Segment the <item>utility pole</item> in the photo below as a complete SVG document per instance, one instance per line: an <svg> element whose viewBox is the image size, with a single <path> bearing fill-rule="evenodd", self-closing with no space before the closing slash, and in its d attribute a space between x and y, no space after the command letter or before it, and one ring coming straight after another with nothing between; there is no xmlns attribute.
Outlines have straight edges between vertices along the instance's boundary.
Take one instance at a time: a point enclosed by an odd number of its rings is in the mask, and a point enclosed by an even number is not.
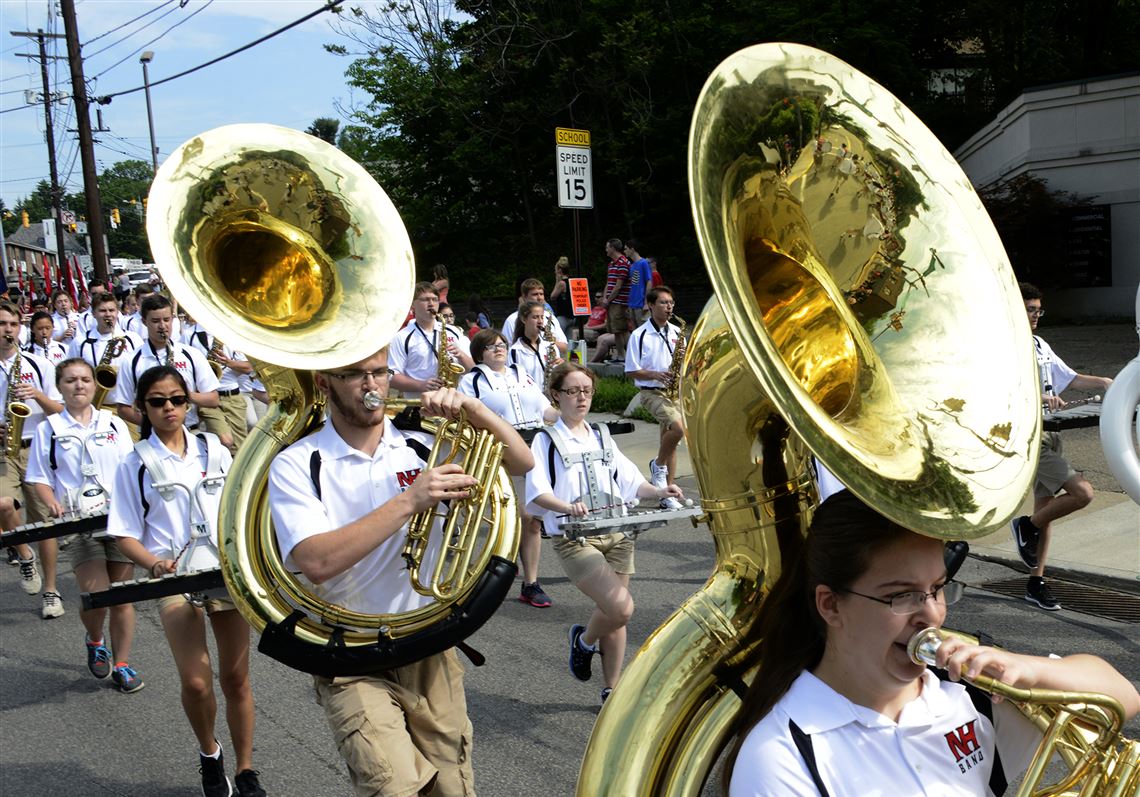
<svg viewBox="0 0 1140 797"><path fill-rule="evenodd" d="M99 190L97 181L94 145L89 114L89 102L84 79L74 0L60 0L60 10L63 17L72 82L72 90L78 133L86 200L89 235L95 280L105 282L108 278L108 259L105 245L104 228Z"/></svg>
<svg viewBox="0 0 1140 797"><path fill-rule="evenodd" d="M65 38L59 34L45 34L41 28L36 33L12 31L12 35L37 39L41 69L45 118L45 133L48 149L52 207L55 218L57 261L57 274L61 273L66 258L64 229L62 215L62 190L59 185L54 139L54 134L51 107L53 100L50 87L47 67L46 38ZM16 54L24 57L35 58L30 54ZM45 286L45 290L51 292L51 286ZM49 245L45 237L45 249Z"/></svg>

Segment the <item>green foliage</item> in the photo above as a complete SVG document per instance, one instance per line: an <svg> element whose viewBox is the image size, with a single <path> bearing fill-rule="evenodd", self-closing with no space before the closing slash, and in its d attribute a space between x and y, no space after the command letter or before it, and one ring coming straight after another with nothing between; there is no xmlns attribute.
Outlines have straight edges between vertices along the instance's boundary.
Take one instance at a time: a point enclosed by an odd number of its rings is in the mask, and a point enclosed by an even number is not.
<svg viewBox="0 0 1140 797"><path fill-rule="evenodd" d="M338 130L340 123L339 119L324 117L319 117L304 131L308 134L314 136L334 145L337 143L338 134Z"/></svg>
<svg viewBox="0 0 1140 797"><path fill-rule="evenodd" d="M703 284L703 268L671 269L669 265L700 263L687 195L687 141L692 112L706 76L726 56L757 41L796 41L829 51L880 82L913 109L953 148L1021 88L1043 82L1136 67L1140 4L1127 0L1051 0L995 4L978 0L938 5L890 0L776 0L722 8L701 0L574 0L456 0L453 7L430 0L384 4L382 14L358 10L341 15L339 30L357 46L329 45L329 52L355 53L346 77L364 103L353 109L337 143L373 173L392 197L408 227L420 263L447 262L455 290L508 298L518 277L548 274L556 256L574 253L572 214L558 209L554 186L553 127L587 128L593 135L594 209L580 213L584 275L596 279L604 272L603 240L635 235L645 243L643 252L661 257L667 280L680 288ZM745 133L749 139L805 141L819 121L819 108L792 96L776 104ZM931 70L954 70L970 91L953 101L930 92Z"/></svg>
<svg viewBox="0 0 1140 797"><path fill-rule="evenodd" d="M630 381L622 377L601 377L598 381L591 407L592 412L622 414L632 399L638 392L638 388Z"/></svg>

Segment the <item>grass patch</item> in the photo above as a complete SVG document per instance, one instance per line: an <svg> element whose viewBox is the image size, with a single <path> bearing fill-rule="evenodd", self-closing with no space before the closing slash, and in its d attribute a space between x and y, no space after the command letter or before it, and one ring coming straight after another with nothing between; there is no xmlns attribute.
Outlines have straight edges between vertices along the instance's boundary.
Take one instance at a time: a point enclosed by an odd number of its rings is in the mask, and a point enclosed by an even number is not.
<svg viewBox="0 0 1140 797"><path fill-rule="evenodd" d="M657 424L658 420L644 407L639 405L634 411L630 417L634 419L650 423Z"/></svg>

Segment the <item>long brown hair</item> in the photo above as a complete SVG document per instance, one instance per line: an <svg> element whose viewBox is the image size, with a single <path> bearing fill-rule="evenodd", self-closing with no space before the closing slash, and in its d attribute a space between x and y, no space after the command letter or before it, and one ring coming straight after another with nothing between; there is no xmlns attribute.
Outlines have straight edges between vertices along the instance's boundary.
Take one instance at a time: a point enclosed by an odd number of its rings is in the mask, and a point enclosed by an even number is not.
<svg viewBox="0 0 1140 797"><path fill-rule="evenodd" d="M848 491L844 490L829 497L816 510L804 545L797 556L786 565L765 601L758 620L758 632L762 640L759 669L743 700L742 710L737 719L736 737L724 767L725 794L741 746L749 731L768 714L803 671L814 669L821 662L826 642L826 626L816 610L815 593L817 585L825 585L835 590L847 589L866 572L874 558L879 552L912 532L882 516Z"/></svg>

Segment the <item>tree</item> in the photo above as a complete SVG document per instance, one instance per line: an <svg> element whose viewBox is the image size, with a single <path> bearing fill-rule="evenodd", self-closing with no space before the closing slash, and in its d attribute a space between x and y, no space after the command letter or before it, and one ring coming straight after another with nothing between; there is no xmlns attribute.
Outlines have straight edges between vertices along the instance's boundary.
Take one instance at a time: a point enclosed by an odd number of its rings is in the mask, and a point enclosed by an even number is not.
<svg viewBox="0 0 1140 797"><path fill-rule="evenodd" d="M337 136L340 120L333 118L321 117L314 120L314 122L307 128L305 132L329 143L335 145L337 141Z"/></svg>

